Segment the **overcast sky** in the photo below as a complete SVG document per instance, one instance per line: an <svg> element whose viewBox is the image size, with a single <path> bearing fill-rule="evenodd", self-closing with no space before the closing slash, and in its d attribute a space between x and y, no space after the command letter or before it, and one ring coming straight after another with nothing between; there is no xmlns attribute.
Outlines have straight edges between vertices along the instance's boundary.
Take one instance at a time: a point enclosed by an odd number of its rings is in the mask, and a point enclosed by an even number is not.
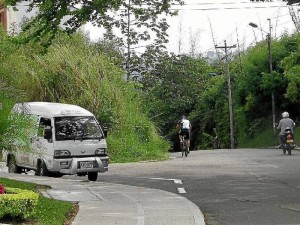
<svg viewBox="0 0 300 225"><path fill-rule="evenodd" d="M201 53L205 55L209 51L215 51L215 45L224 46L224 39L230 45L238 44L242 50L251 45L255 45L256 42L266 38L266 34L258 29L255 29L249 26L250 22L256 23L264 31L269 32L269 24L268 19L271 18L272 30L272 38L279 38L286 30L289 34L295 31L295 27L292 21L287 4L281 0L273 0L273 2L250 2L250 0L185 0L185 6L174 6L173 8L179 10L179 15L168 19L170 25L169 34L169 38L170 42L167 46L170 52L181 53L189 53L191 50L191 43L195 43L195 53ZM98 39L101 32L97 29L90 29L90 34L92 39ZM294 9L298 15L299 6L295 6ZM178 47L181 42L181 48Z"/></svg>
<svg viewBox="0 0 300 225"><path fill-rule="evenodd" d="M179 16L169 20L171 25L169 33L170 35L170 42L167 49L176 53L179 53L179 39L183 43L180 51L183 53L189 52L191 48L190 40L193 39L198 53L204 53L215 50L214 45L224 46L224 39L228 45L240 44L241 48L245 48L250 45L254 45L256 42L266 38L266 34L258 29L253 28L248 24L251 22L255 23L264 31L269 32L269 25L268 18L271 18L272 30L272 38L278 38L285 31L291 33L295 31L295 27L292 21L287 4L279 0L271 2L250 2L250 0L185 0L186 5L179 8ZM293 8L297 12L299 6Z"/></svg>

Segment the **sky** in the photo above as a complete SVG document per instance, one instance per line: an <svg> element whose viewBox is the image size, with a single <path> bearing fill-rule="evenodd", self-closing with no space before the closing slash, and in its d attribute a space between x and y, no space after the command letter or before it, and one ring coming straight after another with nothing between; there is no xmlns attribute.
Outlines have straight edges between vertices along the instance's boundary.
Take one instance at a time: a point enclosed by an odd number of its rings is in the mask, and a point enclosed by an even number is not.
<svg viewBox="0 0 300 225"><path fill-rule="evenodd" d="M249 0L185 0L185 6L173 6L173 9L179 9L179 15L168 19L170 27L168 32L169 36L169 42L167 46L168 51L173 52L177 54L182 53L190 53L193 48L194 53L206 55L210 51L215 51L215 45L224 46L225 39L228 46L237 45L242 50L254 45L260 41L266 39L266 35L269 30L269 23L268 19L270 19L272 28L271 30L272 38L279 38L285 32L291 33L295 32L295 27L291 18L287 4L281 0L273 0L273 2L252 2ZM95 39L99 38L99 30L95 28L89 28L91 38ZM256 29L249 26L250 22L256 23L260 29ZM292 8L298 13L299 5Z"/></svg>
<svg viewBox="0 0 300 225"><path fill-rule="evenodd" d="M259 41L266 39L266 35L269 30L269 23L268 19L270 19L272 28L271 31L272 38L279 38L285 32L292 33L296 30L291 18L287 4L281 1L265 2L250 2L250 0L185 0L185 5L179 9L179 16L170 19L170 42L167 49L176 53L188 53L191 49L191 39L196 43L196 53L205 53L209 51L215 51L215 45L224 46L225 39L228 46L237 44L242 49L255 45ZM253 28L248 24L251 22L256 23L260 29L266 32ZM179 40L184 43L179 51ZM300 7L292 7L297 11Z"/></svg>

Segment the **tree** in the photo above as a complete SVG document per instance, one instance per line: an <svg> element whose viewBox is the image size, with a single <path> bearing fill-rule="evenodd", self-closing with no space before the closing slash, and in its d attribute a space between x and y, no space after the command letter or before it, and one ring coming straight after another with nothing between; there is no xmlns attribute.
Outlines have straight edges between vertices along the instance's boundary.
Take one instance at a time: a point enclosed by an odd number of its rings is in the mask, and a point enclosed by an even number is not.
<svg viewBox="0 0 300 225"><path fill-rule="evenodd" d="M208 64L201 59L197 59L187 56L166 55L166 54L156 59L155 67L147 72L142 82L143 88L145 95L145 104L149 110L149 115L156 123L162 134L175 142L178 140L174 130L176 123L180 117L184 114L188 116L194 109L199 99L199 94L204 90L206 81L210 78L209 74L210 68Z"/></svg>
<svg viewBox="0 0 300 225"><path fill-rule="evenodd" d="M125 51L125 66L127 73L127 80L135 67L134 61L136 53L134 49L138 48L141 43L151 40L151 45L162 47L168 41L166 32L168 28L166 17L170 15L172 16L178 13L171 9L172 4L183 4L182 0L92 0L82 0L84 1L73 0L69 1L65 0L34 0L29 2L30 10L34 7L39 7L39 14L27 25L23 28L28 31L27 39L30 40L42 41L45 46L48 46L57 33L61 21L65 20L64 25L66 31L73 32L86 23L89 22L96 26L105 28L108 31L106 37L111 38L116 35L112 31L118 29L123 37L119 37L118 42ZM21 0L5 0L4 4L14 6L19 2L24 2Z"/></svg>

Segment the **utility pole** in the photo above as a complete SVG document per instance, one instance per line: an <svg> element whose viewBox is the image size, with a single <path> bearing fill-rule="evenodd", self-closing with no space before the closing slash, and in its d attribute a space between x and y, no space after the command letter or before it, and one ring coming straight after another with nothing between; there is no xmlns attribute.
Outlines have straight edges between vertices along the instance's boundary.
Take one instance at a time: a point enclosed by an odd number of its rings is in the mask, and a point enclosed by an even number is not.
<svg viewBox="0 0 300 225"><path fill-rule="evenodd" d="M274 84L274 76L272 74L273 70L272 61L272 52L271 43L272 39L271 32L272 28L271 23L271 19L267 19L269 20L269 32L268 39L269 55L270 72L270 76L272 76L273 82ZM274 136L276 133L276 129L275 112L275 105L274 90L272 90L272 116L273 126Z"/></svg>
<svg viewBox="0 0 300 225"><path fill-rule="evenodd" d="M256 28L266 33L267 33L268 53L269 65L269 71L272 78L273 80L272 71L273 71L272 64L272 59L271 42L271 32L272 28L271 23L271 19L268 19L269 23L269 32L265 31L258 27L258 25L254 23L249 23L250 26L254 28ZM273 89L271 94L272 114L272 123L274 135L276 135L275 110L275 104L274 91ZM274 80L273 81L274 83Z"/></svg>
<svg viewBox="0 0 300 225"><path fill-rule="evenodd" d="M131 0L128 1L127 16L127 52L126 67L127 77L127 81L129 81L131 73L131 52L130 47L131 49L130 31L130 27L131 19L130 15L131 11Z"/></svg>
<svg viewBox="0 0 300 225"><path fill-rule="evenodd" d="M273 73L272 62L272 56L271 39L271 30L272 28L271 23L271 19L268 19L269 23L269 32L267 36L268 36L267 41L268 39L268 45L269 61L269 68L270 74L272 77L273 80L272 71ZM272 118L273 128L274 136L276 133L276 129L275 112L275 104L274 91L273 89L271 95L272 111ZM274 79L273 82L274 84Z"/></svg>
<svg viewBox="0 0 300 225"><path fill-rule="evenodd" d="M231 46L227 46L226 39L224 42L224 46L214 46L217 48L221 48L225 50L226 69L227 75L228 93L229 110L230 122L230 135L231 145L231 149L234 149L234 134L233 117L232 100L232 96L231 92L232 92L231 84L231 80L229 66L228 53L228 49L234 48L237 46L235 45Z"/></svg>

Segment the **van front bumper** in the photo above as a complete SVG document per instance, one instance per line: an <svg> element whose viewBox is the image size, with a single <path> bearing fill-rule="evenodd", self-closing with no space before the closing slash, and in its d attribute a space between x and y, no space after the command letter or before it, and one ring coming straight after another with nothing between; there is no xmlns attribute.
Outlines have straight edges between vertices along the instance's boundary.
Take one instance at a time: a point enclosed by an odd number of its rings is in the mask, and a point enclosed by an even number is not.
<svg viewBox="0 0 300 225"><path fill-rule="evenodd" d="M72 158L54 159L53 164L53 169L49 168L49 171L58 172L62 174L67 174L71 175L84 173L91 172L103 172L108 171L108 166L109 158L110 157L107 156L103 157L94 157L76 158Z"/></svg>

